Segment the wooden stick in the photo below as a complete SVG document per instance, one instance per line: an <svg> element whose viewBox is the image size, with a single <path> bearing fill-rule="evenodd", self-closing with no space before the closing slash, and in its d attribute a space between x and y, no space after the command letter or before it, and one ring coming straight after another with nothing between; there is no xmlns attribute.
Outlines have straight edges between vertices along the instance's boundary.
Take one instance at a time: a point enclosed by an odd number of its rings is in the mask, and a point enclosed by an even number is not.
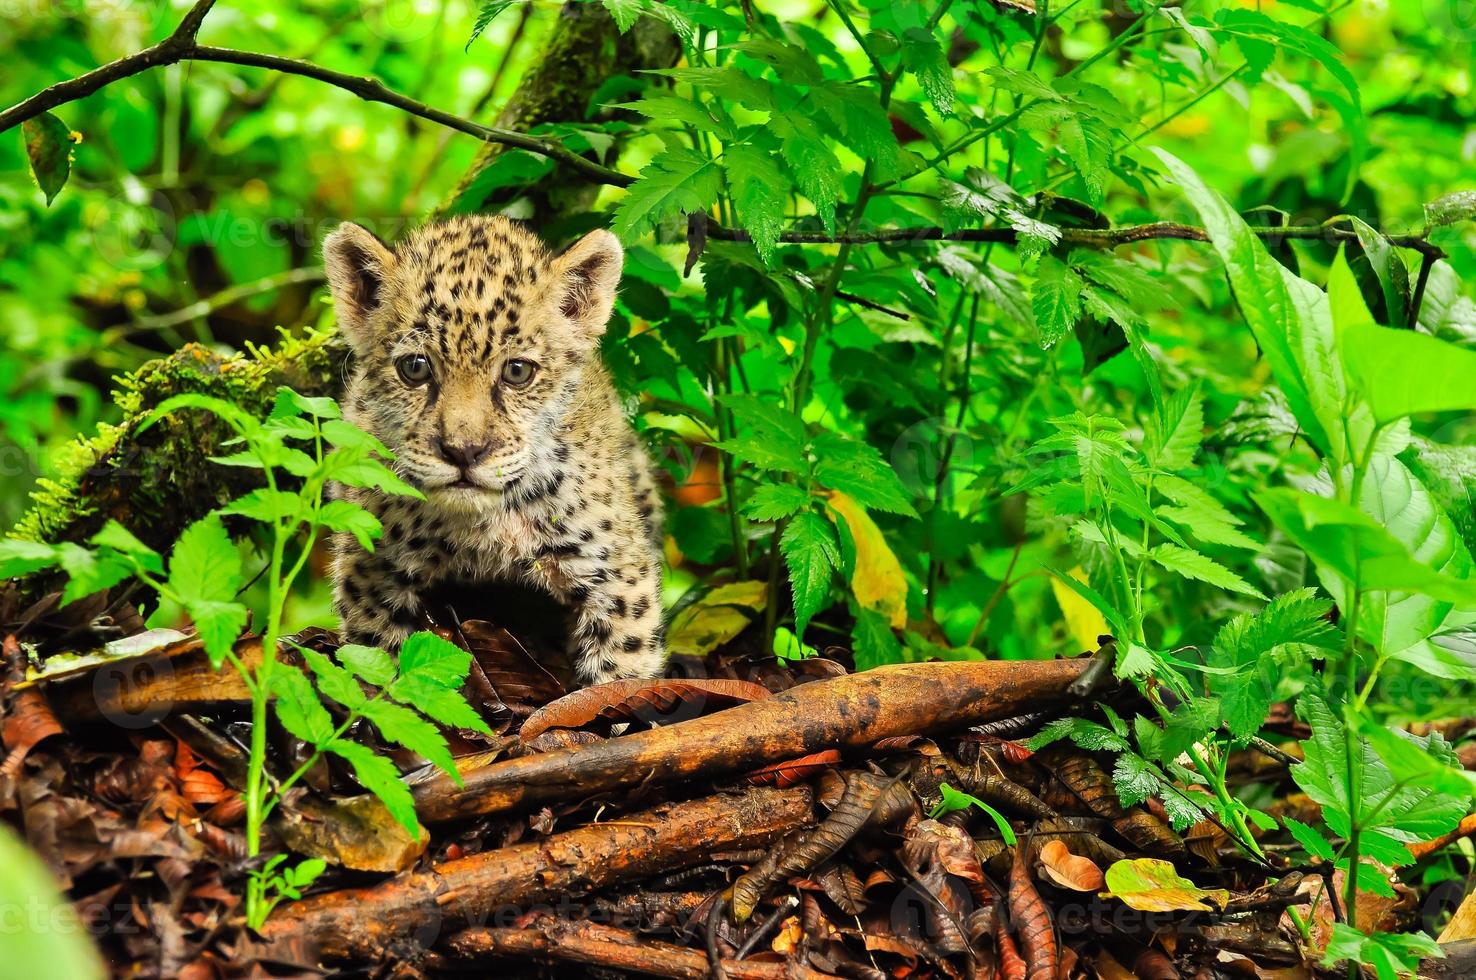
<svg viewBox="0 0 1476 980"><path fill-rule="evenodd" d="M704 980L711 974L705 952L659 941L625 930L589 921L547 920L525 929L497 928L471 928L456 935L447 943L452 957L476 965L489 958L513 956L551 963L577 963L681 980ZM744 961L725 959L721 964L724 974L732 980L822 980L831 976L797 963Z"/></svg>
<svg viewBox="0 0 1476 980"><path fill-rule="evenodd" d="M464 790L442 775L416 786L417 810L423 822L438 822L496 813L638 786L731 775L827 749L864 748L883 738L902 735L929 735L1018 714L1069 700L1066 689L1090 663L1089 659L1064 661L960 662L896 665L802 685L773 697L665 727L614 738L602 743L506 760L464 774Z"/></svg>
<svg viewBox="0 0 1476 980"><path fill-rule="evenodd" d="M377 959L392 945L410 942L427 949L443 932L469 925L503 927L544 905L551 911L573 896L699 864L715 851L761 848L811 821L814 807L809 786L782 789L759 787L656 808L607 823L586 826L538 840L437 865L425 872L401 875L375 886L316 895L277 911L262 928L262 937L299 957L305 948L327 961Z"/></svg>

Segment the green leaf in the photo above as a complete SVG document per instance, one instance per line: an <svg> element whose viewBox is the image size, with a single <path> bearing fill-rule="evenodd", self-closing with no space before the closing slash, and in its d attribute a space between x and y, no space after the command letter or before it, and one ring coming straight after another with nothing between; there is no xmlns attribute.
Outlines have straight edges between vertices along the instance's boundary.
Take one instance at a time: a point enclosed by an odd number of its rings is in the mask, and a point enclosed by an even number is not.
<svg viewBox="0 0 1476 980"><path fill-rule="evenodd" d="M359 504L346 500L335 500L324 504L318 515L318 523L330 530L350 533L364 550L373 553L374 543L382 534L382 524L376 516Z"/></svg>
<svg viewBox="0 0 1476 980"><path fill-rule="evenodd" d="M719 397L719 403L730 410L743 431L735 438L713 444L719 448L762 469L793 474L804 473L808 468L805 452L805 433L803 423L792 413L767 400L751 395L738 394Z"/></svg>
<svg viewBox="0 0 1476 980"><path fill-rule="evenodd" d="M324 695L353 711L358 711L365 707L368 700L358 682L352 674L320 653L299 645L297 649L317 678L318 688Z"/></svg>
<svg viewBox="0 0 1476 980"><path fill-rule="evenodd" d="M298 494L267 488L258 488L238 498L219 510L220 514L245 516L265 523L274 523L284 519L296 520L302 515L303 503Z"/></svg>
<svg viewBox="0 0 1476 980"><path fill-rule="evenodd" d="M421 833L415 811L414 798L392 762L364 745L334 738L324 748L346 760L351 764L358 782L381 800L390 814L415 838Z"/></svg>
<svg viewBox="0 0 1476 980"><path fill-rule="evenodd" d="M87 924L94 920L79 917L77 908L61 893L54 873L33 846L7 825L0 827L0 866L6 870L0 877L0 906L15 918L8 927L4 947L4 975L11 980L62 976L71 980L101 980L110 975L97 951Z"/></svg>
<svg viewBox="0 0 1476 980"><path fill-rule="evenodd" d="M1316 562L1325 584L1336 597L1346 591L1346 583L1358 582L1363 589L1416 592L1451 603L1462 609L1476 608L1476 580L1443 573L1417 560L1403 543L1364 513L1338 501L1286 488L1259 491L1253 497L1274 523Z"/></svg>
<svg viewBox="0 0 1476 980"><path fill-rule="evenodd" d="M1433 228L1471 220L1476 217L1476 190L1466 190L1448 194L1424 205L1424 212L1427 225Z"/></svg>
<svg viewBox="0 0 1476 980"><path fill-rule="evenodd" d="M362 716L370 720L385 740L401 745L425 758L450 776L457 786L461 786L462 782L445 739L435 727L410 708L385 700L370 700L357 709Z"/></svg>
<svg viewBox="0 0 1476 980"><path fill-rule="evenodd" d="M291 734L316 747L322 747L332 738L335 726L327 709L323 707L311 683L303 673L289 665L280 665L271 678L274 711L282 726Z"/></svg>
<svg viewBox="0 0 1476 980"><path fill-rule="evenodd" d="M1082 748L1092 751L1124 752L1131 748L1125 737L1101 724L1078 718L1059 718L1051 721L1025 743L1033 752L1066 737Z"/></svg>
<svg viewBox="0 0 1476 980"><path fill-rule="evenodd" d="M1079 580L1054 568L1044 568L1058 581L1070 589L1100 612L1117 637L1127 637L1130 633L1125 620L1108 600L1086 583Z"/></svg>
<svg viewBox="0 0 1476 980"><path fill-rule="evenodd" d="M780 153L799 189L812 203L828 234L835 233L835 207L840 195L842 168L824 135L812 120L794 113L777 113L770 119L770 129L780 140Z"/></svg>
<svg viewBox="0 0 1476 980"><path fill-rule="evenodd" d="M397 670L394 658L383 649L355 644L344 644L338 648L336 655L343 666L362 679L381 688L388 685L396 678Z"/></svg>
<svg viewBox="0 0 1476 980"><path fill-rule="evenodd" d="M1385 424L1411 414L1476 410L1476 351L1410 330L1384 327L1368 322L1343 329L1340 336L1342 351L1349 377L1366 399L1379 422Z"/></svg>
<svg viewBox="0 0 1476 980"><path fill-rule="evenodd" d="M1012 827L1006 818L998 811L988 804L969 794L958 790L945 782L939 785L940 801L928 815L934 820L949 813L964 810L971 806L979 808L994 821L1006 846L1016 847L1017 839Z"/></svg>
<svg viewBox="0 0 1476 980"><path fill-rule="evenodd" d="M470 668L471 654L428 630L411 634L402 644L399 653L399 669L402 677L416 677L447 688L460 688Z"/></svg>
<svg viewBox="0 0 1476 980"><path fill-rule="evenodd" d="M362 451L343 449L329 454L321 467L323 479L334 480L349 486L372 488L391 495L407 496L416 499L424 499L423 493L403 480L381 461L362 456Z"/></svg>
<svg viewBox="0 0 1476 980"><path fill-rule="evenodd" d="M1031 291L1031 304L1039 332L1038 339L1042 348L1050 348L1070 331L1081 313L1081 295L1084 283L1076 272L1052 256L1042 256Z"/></svg>
<svg viewBox="0 0 1476 980"><path fill-rule="evenodd" d="M893 469L882 457L879 451L868 443L844 438L834 433L825 432L816 437L812 446L817 459L814 470L815 478L826 487L844 492L863 507L911 517L917 516L916 511L908 499L906 490Z"/></svg>
<svg viewBox="0 0 1476 980"><path fill-rule="evenodd" d="M287 386L280 386L278 390L278 397L288 402L294 407L304 414L322 419L342 419L342 413L337 403L331 397L318 397L306 396Z"/></svg>
<svg viewBox="0 0 1476 980"><path fill-rule="evenodd" d="M1409 318L1410 286L1407 268L1393 245L1387 237L1357 217L1350 218L1366 258L1377 279L1387 312L1386 325L1393 327L1403 327Z"/></svg>
<svg viewBox="0 0 1476 980"><path fill-rule="evenodd" d="M722 186L721 170L718 164L695 149L684 147L673 147L658 153L643 170L639 179L627 189L627 194L617 207L612 230L623 240L630 241L653 229L663 220L671 215L705 210L716 201Z"/></svg>
<svg viewBox="0 0 1476 980"><path fill-rule="evenodd" d="M169 586L185 600L223 601L233 599L241 585L242 575L239 549L227 533L218 514L211 514L194 523L180 535L171 554Z"/></svg>
<svg viewBox="0 0 1476 980"><path fill-rule="evenodd" d="M1313 859L1323 861L1333 861L1334 851L1332 844L1314 828L1291 817L1283 817L1283 823L1298 843Z"/></svg>
<svg viewBox="0 0 1476 980"><path fill-rule="evenodd" d="M186 599L184 606L192 619L213 667L219 668L246 626L249 616L249 609L242 603L224 600L195 599Z"/></svg>
<svg viewBox="0 0 1476 980"><path fill-rule="evenodd" d="M1317 596L1314 589L1306 588L1279 595L1257 614L1239 613L1219 630L1207 661L1216 670L1206 675L1210 689L1220 700L1223 718L1233 735L1241 738L1256 733L1264 721L1279 679L1291 654L1311 649L1332 650L1341 646L1341 635L1326 618L1333 604Z"/></svg>
<svg viewBox="0 0 1476 980"><path fill-rule="evenodd" d="M360 449L387 459L393 459L394 455L378 438L343 419L330 419L321 423L321 430L324 437L332 446L345 449Z"/></svg>
<svg viewBox="0 0 1476 980"><path fill-rule="evenodd" d="M90 540L91 545L100 548L109 548L135 561L146 571L157 573L163 570L163 558L153 549L145 544L115 520L109 519L104 525ZM6 577L2 572L0 578Z"/></svg>
<svg viewBox="0 0 1476 980"><path fill-rule="evenodd" d="M887 113L881 108L874 89L867 86L849 85L828 81L811 87L809 93L815 109L814 117L822 125L839 132L845 145L860 158L871 162L876 176L881 180L889 180L901 176L904 160L910 158L901 149Z"/></svg>
<svg viewBox="0 0 1476 980"><path fill-rule="evenodd" d="M65 542L55 547L59 565L69 578L59 601L64 606L122 582L133 574L134 568L130 561L110 550L93 551L70 542Z"/></svg>
<svg viewBox="0 0 1476 980"><path fill-rule="evenodd" d="M1157 564L1184 577L1201 581L1242 594L1264 599L1265 595L1238 575L1204 555L1198 552L1172 544L1164 543L1151 548L1147 555Z"/></svg>
<svg viewBox="0 0 1476 980"><path fill-rule="evenodd" d="M763 522L774 521L788 517L809 506L812 497L804 490L793 484L763 484L756 488L744 504L743 511L751 520Z"/></svg>
<svg viewBox="0 0 1476 980"><path fill-rule="evenodd" d="M764 263L770 263L783 226L790 185L774 157L764 149L747 142L730 143L725 148L722 160L739 223L752 237L756 249Z"/></svg>
<svg viewBox="0 0 1476 980"><path fill-rule="evenodd" d="M929 28L915 26L908 28L901 36L901 53L903 65L914 74L927 97L940 114L947 115L952 112L955 93L952 69L937 39Z"/></svg>
<svg viewBox="0 0 1476 980"><path fill-rule="evenodd" d="M796 622L795 633L801 638L810 619L821 607L828 594L833 569L840 565L840 555L832 525L813 511L807 511L797 515L788 523L781 537L781 550L789 570Z"/></svg>
<svg viewBox="0 0 1476 980"><path fill-rule="evenodd" d="M1164 405L1161 412L1155 412L1149 429L1145 454L1150 464L1162 470L1179 470L1188 468L1192 464L1202 442L1204 425L1203 398L1197 385L1179 392Z"/></svg>
<svg viewBox="0 0 1476 980"><path fill-rule="evenodd" d="M488 725L458 690L439 684L420 675L412 675L395 681L389 688L389 694L397 700L414 708L443 725L480 732L487 735L493 734Z"/></svg>
<svg viewBox="0 0 1476 980"><path fill-rule="evenodd" d="M992 79L996 87L1033 99L1048 101L1063 101L1065 97L1056 91L1044 80L1034 73L1001 66L995 66L987 69L985 73Z"/></svg>
<svg viewBox="0 0 1476 980"><path fill-rule="evenodd" d="M619 32L624 34L632 27L639 18L645 7L645 0L601 0L602 5L608 10L615 21Z"/></svg>
<svg viewBox="0 0 1476 980"><path fill-rule="evenodd" d="M210 412L223 420L240 435L251 437L260 432L261 424L250 412L233 403L216 397L195 393L187 393L168 398L147 415L139 425L137 431L144 431L168 415L183 408L194 408Z"/></svg>
<svg viewBox="0 0 1476 980"><path fill-rule="evenodd" d="M82 140L79 134L75 134L57 117L48 111L22 122L22 137L31 173L49 206L66 183L70 174L74 145Z"/></svg>
<svg viewBox="0 0 1476 980"><path fill-rule="evenodd" d="M889 623L886 615L878 611L855 604L854 608L855 618L852 634L853 642L853 656L857 672L888 664L904 662L905 653Z"/></svg>
<svg viewBox="0 0 1476 980"><path fill-rule="evenodd" d="M1343 448L1345 386L1326 296L1279 264L1222 195L1210 190L1189 166L1162 149L1155 149L1199 214L1226 269L1239 306L1293 412L1310 441L1326 455L1334 455Z"/></svg>
<svg viewBox="0 0 1476 980"><path fill-rule="evenodd" d="M0 540L0 579L18 578L55 565L60 561L60 555L57 546L42 542L19 539Z"/></svg>
<svg viewBox="0 0 1476 980"><path fill-rule="evenodd" d="M500 13L526 0L481 0L471 33L466 43L464 50L469 50L471 45L486 29Z"/></svg>

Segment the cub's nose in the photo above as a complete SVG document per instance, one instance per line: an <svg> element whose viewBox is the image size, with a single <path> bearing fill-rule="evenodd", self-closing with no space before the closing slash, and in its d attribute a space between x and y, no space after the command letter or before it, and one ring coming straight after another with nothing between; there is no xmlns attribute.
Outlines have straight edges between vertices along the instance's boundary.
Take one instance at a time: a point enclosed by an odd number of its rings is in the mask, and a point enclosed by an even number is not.
<svg viewBox="0 0 1476 980"><path fill-rule="evenodd" d="M453 465L464 471L474 468L492 449L491 443L487 441L472 443L461 443L449 442L443 439L439 443L439 452L444 459Z"/></svg>

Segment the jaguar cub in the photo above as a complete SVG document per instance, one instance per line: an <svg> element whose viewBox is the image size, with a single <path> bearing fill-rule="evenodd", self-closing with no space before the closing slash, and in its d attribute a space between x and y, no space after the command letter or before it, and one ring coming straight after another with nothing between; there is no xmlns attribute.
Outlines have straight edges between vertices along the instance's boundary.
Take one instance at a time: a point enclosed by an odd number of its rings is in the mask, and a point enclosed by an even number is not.
<svg viewBox="0 0 1476 980"><path fill-rule="evenodd" d="M385 531L372 554L343 533L335 538L335 601L348 641L394 647L418 627L424 596L439 584L516 582L541 588L571 608L570 652L581 683L657 675L663 667L659 495L646 457L600 360L598 345L611 313L624 255L610 232L595 230L561 254L552 254L535 235L507 218L474 216L428 225L392 248L358 225L345 222L324 243L325 264L339 324L355 353L345 415L393 450L396 470L426 495L424 501L353 488L338 491L378 515Z"/></svg>

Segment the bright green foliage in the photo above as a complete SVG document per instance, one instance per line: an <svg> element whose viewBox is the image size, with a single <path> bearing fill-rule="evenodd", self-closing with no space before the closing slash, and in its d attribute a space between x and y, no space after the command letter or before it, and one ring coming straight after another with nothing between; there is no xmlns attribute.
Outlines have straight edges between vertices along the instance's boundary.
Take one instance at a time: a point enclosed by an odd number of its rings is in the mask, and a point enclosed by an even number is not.
<svg viewBox="0 0 1476 980"><path fill-rule="evenodd" d="M268 88L270 109L246 110L260 71L221 65L171 76L149 71L53 113L86 136L51 207L31 181L24 139L0 142L18 179L0 190L17 215L0 250L0 294L16 325L0 343L0 439L30 453L138 409L138 387L207 391L260 416L280 378L253 359L168 358L125 382L134 409L104 407L92 386L189 340L219 343L320 316L282 288L194 319L158 324L218 278L245 287L309 261L317 241L231 235L291 216L312 228L357 214L420 218L440 204L534 215L555 246L602 222L623 237L628 263L603 357L683 491L669 512L673 591L739 579L770 582L763 632L786 656L848 638L858 668L932 658L1053 656L1113 633L1117 674L1149 696L1137 717L1088 706L1042 733L1114 754L1113 773L1126 800L1157 796L1177 823L1212 816L1253 856L1272 838L1377 875L1365 858L1435 827L1356 809L1340 824L1267 826L1260 787L1239 798L1228 758L1258 736L1272 702L1321 696L1332 721L1314 727L1315 751L1380 763L1343 767L1319 794L1357 800L1392 777L1461 795L1443 749L1406 745L1390 728L1433 715L1466 716L1476 663L1476 465L1471 356L1476 347L1468 37L1439 4L1051 3L1036 17L1009 5L831 0L813 8L688 0L588 0L592 18L614 17L600 56L670 26L681 58L624 70L539 135L621 172L597 197L569 187L567 167L518 149L458 188L473 143L391 123L393 111L301 78ZM330 0L321 11L210 21L211 42L245 49L313 51L333 36L333 65L490 122L525 66L542 71L558 7L490 0L423 18L388 42L377 10ZM318 473L313 429L338 451L335 476L403 491L323 403L300 402L276 423L281 437L222 447L183 412L150 429L149 462L195 491L187 465L217 455L232 488L179 520L177 532L206 512L375 540L373 517L351 507L305 505L294 482ZM129 422L56 455L21 537L0 551L0 568L15 575L58 566L72 576L67 599L140 570L167 583L176 542L150 536L168 485L126 492L127 506L88 515L76 489L136 436ZM15 41L9 105L116 45L115 24L33 17ZM368 709L409 744L425 735L394 706L468 724L445 685L401 675L384 652L347 647L336 664L389 709ZM394 794L394 768L358 743L328 740L365 786ZM1414 941L1346 936L1338 950L1386 970L1419 951ZM245 596L195 608L218 650ZM358 704L342 674L309 668L312 697ZM301 388L322 395L337 375L313 339ZM33 481L0 471L12 509ZM130 544L106 518L119 518L154 550ZM207 527L190 530L191 548L221 536ZM294 477L263 488L262 465Z"/></svg>

